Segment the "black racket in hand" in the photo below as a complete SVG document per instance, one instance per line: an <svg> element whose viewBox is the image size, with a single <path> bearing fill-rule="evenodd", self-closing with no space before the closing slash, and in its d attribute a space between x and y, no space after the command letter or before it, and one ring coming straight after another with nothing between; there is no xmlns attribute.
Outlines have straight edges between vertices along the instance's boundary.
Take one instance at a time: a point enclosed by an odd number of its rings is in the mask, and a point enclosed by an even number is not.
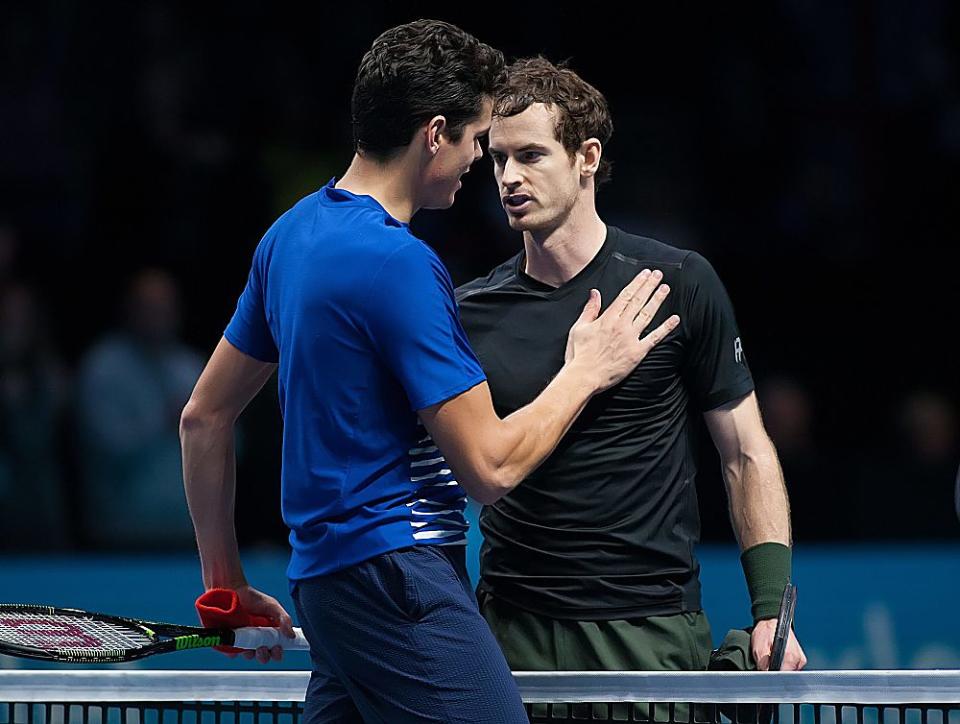
<svg viewBox="0 0 960 724"><path fill-rule="evenodd" d="M797 590L795 585L787 582L782 596L772 648L768 671L777 671L781 669L795 613Z"/></svg>
<svg viewBox="0 0 960 724"><path fill-rule="evenodd" d="M0 654L20 657L72 663L112 663L132 661L156 654L218 646L232 646L245 649L280 646L286 650L308 650L309 646L300 629L294 629L297 638L287 638L276 628L252 627L230 630L151 622L73 609L21 604L0 604Z"/></svg>

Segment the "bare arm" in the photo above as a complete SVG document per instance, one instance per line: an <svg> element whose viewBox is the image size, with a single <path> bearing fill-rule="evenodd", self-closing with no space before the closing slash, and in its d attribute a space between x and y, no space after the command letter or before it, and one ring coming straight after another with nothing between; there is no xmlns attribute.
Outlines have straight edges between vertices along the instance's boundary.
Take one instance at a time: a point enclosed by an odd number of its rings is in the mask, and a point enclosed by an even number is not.
<svg viewBox="0 0 960 724"><path fill-rule="evenodd" d="M565 366L533 402L501 420L495 413L488 385L483 383L448 401L420 411L421 419L468 493L483 504L492 503L526 478L553 450L592 396L622 380L680 321L674 315L643 339L638 336L653 318L669 291L666 286L657 287L662 275L645 270L632 281L601 316L597 317L601 304L599 293L594 290L581 316L570 331Z"/></svg>
<svg viewBox="0 0 960 724"><path fill-rule="evenodd" d="M791 537L789 504L783 476L774 446L764 429L755 394L751 392L738 400L706 413L704 417L711 436L721 456L733 528L742 551L764 542L776 542L791 546Z"/></svg>
<svg viewBox="0 0 960 724"><path fill-rule="evenodd" d="M421 418L467 492L480 503L487 504L494 502L526 477L551 453L594 392L593 387L573 368L565 367L535 401L501 420L495 413L488 384L484 382L464 393L439 405L420 411Z"/></svg>
<svg viewBox="0 0 960 724"><path fill-rule="evenodd" d="M241 412L270 378L277 365L259 361L238 350L222 337L201 375L181 416L180 427L185 491L197 538L205 589L223 587L236 591L245 612L267 616L288 636L293 638L292 619L277 600L251 587L244 577L237 544L234 517L236 466L234 444L234 425ZM256 657L261 663L282 660L282 648L277 646L270 650L264 647L243 653L246 658Z"/></svg>
<svg viewBox="0 0 960 724"><path fill-rule="evenodd" d="M234 426L238 416L271 376L277 365L259 361L242 353L222 338L202 373L181 416L180 429L185 490L197 537L205 586L235 588L246 584L239 558L234 521L235 473Z"/></svg>
<svg viewBox="0 0 960 724"><path fill-rule="evenodd" d="M777 543L790 547L792 543L789 504L783 476L774 446L764 428L755 394L751 392L738 400L706 413L704 417L711 436L721 456L733 527L740 547L744 551L764 543ZM768 670L777 621L775 617L757 620L751 635L751 649L759 670ZM807 659L793 631L790 631L782 670L798 670L805 666Z"/></svg>

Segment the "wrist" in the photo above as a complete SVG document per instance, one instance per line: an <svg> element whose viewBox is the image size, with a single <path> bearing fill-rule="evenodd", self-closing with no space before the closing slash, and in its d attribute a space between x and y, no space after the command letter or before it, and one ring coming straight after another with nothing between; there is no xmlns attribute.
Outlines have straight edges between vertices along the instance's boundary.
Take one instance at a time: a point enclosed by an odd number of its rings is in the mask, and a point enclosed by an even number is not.
<svg viewBox="0 0 960 724"><path fill-rule="evenodd" d="M784 588L791 578L792 552L788 546L777 542L765 542L751 547L743 551L740 557L751 601L751 609L754 622L777 617Z"/></svg>
<svg viewBox="0 0 960 724"><path fill-rule="evenodd" d="M219 561L208 563L202 560L202 578L205 589L220 588L236 590L249 585L239 560L233 562Z"/></svg>
<svg viewBox="0 0 960 724"><path fill-rule="evenodd" d="M594 367L584 361L574 358L565 364L560 373L568 377L568 383L578 396L586 400L596 394L602 387L601 380Z"/></svg>

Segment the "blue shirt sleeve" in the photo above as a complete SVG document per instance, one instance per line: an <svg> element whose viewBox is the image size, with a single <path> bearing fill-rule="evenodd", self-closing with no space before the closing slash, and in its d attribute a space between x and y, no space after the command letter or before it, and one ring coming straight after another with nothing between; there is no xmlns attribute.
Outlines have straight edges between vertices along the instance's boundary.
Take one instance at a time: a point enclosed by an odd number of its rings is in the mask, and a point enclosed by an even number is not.
<svg viewBox="0 0 960 724"><path fill-rule="evenodd" d="M264 254L265 240L259 244L254 256L246 286L238 302L236 310L224 333L227 340L235 347L249 356L265 362L276 363L280 357L267 320L263 280L265 273Z"/></svg>
<svg viewBox="0 0 960 724"><path fill-rule="evenodd" d="M452 282L445 267L432 251L421 242L414 241L392 252L374 278L364 309L364 322L375 349L404 387L413 410L420 410L452 398L487 379L459 321Z"/></svg>

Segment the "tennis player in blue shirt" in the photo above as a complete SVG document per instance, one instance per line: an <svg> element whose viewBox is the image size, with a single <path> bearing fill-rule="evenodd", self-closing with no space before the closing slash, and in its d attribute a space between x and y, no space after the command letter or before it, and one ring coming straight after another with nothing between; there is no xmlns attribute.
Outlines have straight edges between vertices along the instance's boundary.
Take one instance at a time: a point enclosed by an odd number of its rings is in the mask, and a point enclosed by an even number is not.
<svg viewBox="0 0 960 724"><path fill-rule="evenodd" d="M491 124L491 99L505 72L502 54L455 27L438 21L419 21L385 31L364 56L355 82L352 106L356 154L346 174L300 201L273 224L256 249L245 291L181 418L185 487L199 545L204 585L235 589L247 611L268 616L289 634L292 620L276 600L248 586L241 566L233 520L235 477L233 427L238 415L277 369L283 418L282 509L293 549L288 572L298 617L311 644L312 674L304 712L305 722L527 722L516 686L489 628L479 614L464 564L466 494L489 504L513 488L546 458L592 396L622 380L679 322L674 316L642 339L640 335L669 291L656 271L644 271L601 313L600 293L593 289L569 337L565 365L533 403L502 419L495 413L484 374L460 326L450 277L436 254L409 231L409 220L419 209L451 207L462 177L482 154L480 140ZM281 650L259 649L258 660L279 659Z"/></svg>

